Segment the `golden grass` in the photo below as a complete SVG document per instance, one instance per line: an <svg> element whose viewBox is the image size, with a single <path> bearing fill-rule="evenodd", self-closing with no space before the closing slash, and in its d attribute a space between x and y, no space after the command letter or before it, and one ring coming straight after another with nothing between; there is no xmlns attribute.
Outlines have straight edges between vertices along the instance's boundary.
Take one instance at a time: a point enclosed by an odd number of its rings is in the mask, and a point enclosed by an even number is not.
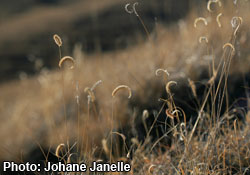
<svg viewBox="0 0 250 175"><path fill-rule="evenodd" d="M150 144L149 134L145 139L144 143L140 143L136 138L131 138L132 144L131 148L135 148L131 162L134 174L159 174L163 172L170 174L225 174L236 171L243 174L249 168L250 152L249 131L250 127L249 112L246 116L247 123L242 130L239 122L234 119L233 130L224 123L230 116L229 110L221 117L213 109L220 111L222 106L222 102L217 106L212 106L212 111L206 111L207 103L211 95L211 101L216 101L219 97L227 97L227 76L236 72L246 73L250 71L249 34L248 28L250 24L249 9L247 5L240 7L238 18L240 22L236 27L232 28L231 23L232 16L230 10L235 7L230 5L221 10L222 16L203 14L214 20L205 20L205 26L196 26L199 21L204 21L203 18L196 18L196 13L190 14L184 21L180 21L178 26L173 26L166 29L162 27L156 31L159 37L154 42L150 41L132 48L115 53L88 56L79 51L74 55L75 61L74 69L53 71L45 71L34 77L24 80L5 84L0 86L1 97L0 106L2 121L0 125L0 136L2 143L0 147L1 159L16 160L22 149L26 155L31 147L30 144L42 139L42 144L56 148L56 154L59 158L62 144L69 148L69 144L76 141L79 146L78 154L94 159L96 154L101 155L103 152L110 161L123 158L114 156L107 137L110 133L112 146L113 133L125 140L125 134L113 130L128 124L127 120L132 120L134 114L128 106L128 100L133 100L134 96L146 101L154 94L155 98L161 98L161 92L154 91L153 86L159 86L153 83L166 84L166 89L169 99L165 100L167 104L166 117L169 116L172 120L170 131L174 130L173 143L164 153L159 149L158 154L153 154L152 151L160 140L156 141L151 148L146 147ZM169 85L177 84L175 80L181 77L189 78L193 95L198 98L194 82L199 81L199 73L204 66L209 69L210 80L206 80L207 90L199 108L197 120L188 132L185 111L176 107ZM120 89L128 89L130 99L117 98L114 105L114 97ZM144 122L149 116L149 112L145 109L142 116ZM158 76L160 71L167 75L168 81ZM206 44L202 45L200 37L206 35ZM209 1L207 8L209 12L214 12L210 6L213 1ZM67 115L67 131L65 131L64 115ZM152 127L147 128L146 123L144 123L147 133L151 132ZM97 79L103 82L102 86L95 88L98 84ZM181 123L179 112L186 119ZM219 77L219 83L215 87L214 80ZM128 159L133 149L128 148ZM62 71L63 71L63 91L61 79ZM62 42L56 39L59 48ZM102 150L95 151L94 146ZM72 153L68 152L69 161ZM59 66L64 62L60 59ZM173 119L178 118L177 124ZM240 43L237 47L236 39ZM206 61L205 56L211 58ZM80 125L76 131L76 124ZM180 134L182 139L177 139ZM162 69L167 67L168 71ZM149 87L148 82L152 83Z"/></svg>

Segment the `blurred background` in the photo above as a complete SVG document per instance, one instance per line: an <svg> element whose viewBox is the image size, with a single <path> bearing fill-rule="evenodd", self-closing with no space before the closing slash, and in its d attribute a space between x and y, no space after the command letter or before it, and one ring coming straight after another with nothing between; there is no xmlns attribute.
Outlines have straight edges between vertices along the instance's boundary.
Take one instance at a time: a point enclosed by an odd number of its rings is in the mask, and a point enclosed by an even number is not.
<svg viewBox="0 0 250 175"><path fill-rule="evenodd" d="M88 54L113 51L133 46L140 41L144 41L146 37L145 32L141 24L134 14L128 14L124 8L127 3L133 3L136 1L122 0L62 0L0 0L0 58L1 62L0 67L0 83L10 80L24 78L46 69L51 69L57 66L58 60L58 50L52 38L55 33L62 37L64 43L63 54L67 55L71 54L76 44L80 44L84 52ZM154 30L157 24L169 25L182 19L186 15L193 4L198 5L196 1L186 0L149 0L145 1L139 0L136 7L150 33Z"/></svg>

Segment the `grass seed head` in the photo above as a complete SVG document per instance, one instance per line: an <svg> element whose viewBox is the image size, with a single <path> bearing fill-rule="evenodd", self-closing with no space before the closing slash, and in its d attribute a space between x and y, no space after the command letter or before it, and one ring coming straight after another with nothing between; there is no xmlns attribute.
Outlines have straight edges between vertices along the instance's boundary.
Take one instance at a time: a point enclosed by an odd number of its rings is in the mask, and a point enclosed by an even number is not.
<svg viewBox="0 0 250 175"><path fill-rule="evenodd" d="M195 98L196 97L197 99L196 87L194 82L190 79L188 79L189 85L191 88L192 92Z"/></svg>
<svg viewBox="0 0 250 175"><path fill-rule="evenodd" d="M94 90L98 85L102 83L102 80L100 80L96 82L91 88L87 87L83 90L85 91L83 92L88 93L88 104L91 100L91 102L94 102L96 98L94 94Z"/></svg>
<svg viewBox="0 0 250 175"><path fill-rule="evenodd" d="M168 71L166 70L168 69L164 69L160 68L156 70L155 73L156 76L160 76L160 72L162 72L168 76L170 75Z"/></svg>
<svg viewBox="0 0 250 175"><path fill-rule="evenodd" d="M130 14L134 14L133 13L137 16L139 16L139 15L136 10L136 5L140 4L137 2L136 1L133 5L131 10L130 11L129 6L132 4L128 3L126 4L125 7L125 11Z"/></svg>
<svg viewBox="0 0 250 175"><path fill-rule="evenodd" d="M233 53L235 53L235 48L231 43L227 43L223 45L223 49L227 48L225 47L230 47L231 48Z"/></svg>
<svg viewBox="0 0 250 175"><path fill-rule="evenodd" d="M139 16L136 10L135 6L139 4L140 3L136 2L133 4L133 10L136 16Z"/></svg>
<svg viewBox="0 0 250 175"><path fill-rule="evenodd" d="M112 93L112 97L115 97L116 93L120 90L122 89L126 89L127 90L129 94L128 98L131 98L132 94L131 88L126 85L120 85L114 89Z"/></svg>
<svg viewBox="0 0 250 175"><path fill-rule="evenodd" d="M173 85L177 85L177 82L175 81L170 81L167 83L165 89L166 87L166 92L169 94L171 94L170 86Z"/></svg>
<svg viewBox="0 0 250 175"><path fill-rule="evenodd" d="M59 47L63 46L62 45L62 41L59 35L55 34L53 37L53 38L55 42L58 46Z"/></svg>
<svg viewBox="0 0 250 175"><path fill-rule="evenodd" d="M222 13L219 13L216 18L217 23L220 28L222 27L220 20L220 18L222 15Z"/></svg>
<svg viewBox="0 0 250 175"><path fill-rule="evenodd" d="M134 12L133 9L131 10L128 9L131 4L129 3L128 2L125 6L125 11L130 14L132 14Z"/></svg>
<svg viewBox="0 0 250 175"><path fill-rule="evenodd" d="M142 115L142 119L145 121L149 116L149 114L148 110L144 110Z"/></svg>
<svg viewBox="0 0 250 175"><path fill-rule="evenodd" d="M222 4L220 0L209 0L207 4L207 9L209 12L213 12L211 9L211 4L214 3L218 3L219 7L223 6L222 5Z"/></svg>
<svg viewBox="0 0 250 175"><path fill-rule="evenodd" d="M208 24L207 20L203 17L199 17L195 19L194 23L194 27L197 28L197 23L201 21L202 22L203 22L206 27Z"/></svg>
<svg viewBox="0 0 250 175"><path fill-rule="evenodd" d="M84 90L85 93L88 93L88 104L91 100L91 102L94 102L96 98L95 97L94 92L90 89L92 88L86 87Z"/></svg>
<svg viewBox="0 0 250 175"><path fill-rule="evenodd" d="M69 61L72 63L72 67L71 65L70 69L74 69L74 66L75 62L73 58L69 56L66 56L62 58L59 62L59 67L61 68L63 63L68 60Z"/></svg>
<svg viewBox="0 0 250 175"><path fill-rule="evenodd" d="M203 43L201 42L203 41L207 42L205 43L208 44L208 40L207 37L203 36L202 35L199 39L199 43Z"/></svg>
<svg viewBox="0 0 250 175"><path fill-rule="evenodd" d="M102 83L102 80L98 80L91 88L91 91L93 91L98 85Z"/></svg>
<svg viewBox="0 0 250 175"><path fill-rule="evenodd" d="M172 114L173 115L177 114L178 113L182 114L180 113L182 112L177 109L173 111Z"/></svg>
<svg viewBox="0 0 250 175"><path fill-rule="evenodd" d="M112 132L112 134L115 134L121 137L124 143L125 143L126 137L124 134L117 132Z"/></svg>
<svg viewBox="0 0 250 175"><path fill-rule="evenodd" d="M148 170L148 174L153 174L154 170L156 166L157 165L153 165L153 164L149 166Z"/></svg>
<svg viewBox="0 0 250 175"><path fill-rule="evenodd" d="M60 153L62 153L63 149L65 149L65 144L59 144L56 149L55 154L58 158L61 158Z"/></svg>
<svg viewBox="0 0 250 175"><path fill-rule="evenodd" d="M236 36L237 32L238 32L239 28L243 22L243 18L241 17L233 17L231 21L232 28L234 29L235 28L234 32L234 36Z"/></svg>

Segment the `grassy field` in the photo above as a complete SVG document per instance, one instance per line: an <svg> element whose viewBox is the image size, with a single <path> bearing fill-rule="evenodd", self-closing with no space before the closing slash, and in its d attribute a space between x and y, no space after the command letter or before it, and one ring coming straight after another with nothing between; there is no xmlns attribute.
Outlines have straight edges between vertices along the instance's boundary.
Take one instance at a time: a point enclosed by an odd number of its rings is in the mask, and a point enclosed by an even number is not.
<svg viewBox="0 0 250 175"><path fill-rule="evenodd" d="M131 164L132 169L129 174L250 174L250 44L250 20L249 1L232 2L218 1L206 4L200 9L194 7L186 17L167 27L158 23L155 28L148 33L146 41L138 37L137 44L131 43L133 47L107 52L100 52L89 55L84 52L81 44L76 44L73 48L72 57L65 57L64 40L60 43L51 43L50 47L58 51L55 61L60 65L55 70L41 69L40 73L34 76L21 76L21 80L14 80L0 85L0 112L1 116L0 129L0 161L9 160L19 162L24 162L28 161L36 163L43 161L82 162L89 164L95 160L102 162L112 162L123 161ZM20 34L25 40L27 34L23 25L18 24L27 18L20 16L20 20L0 25L0 38L7 38L10 32L14 40L18 39ZM143 17L139 12L131 16L136 19L139 25L144 29ZM38 14L33 21L42 21L49 12L43 13L41 8L40 18ZM63 12L52 8L51 13L55 14L54 19ZM43 30L39 25L33 26L28 20L27 25L31 25L37 30ZM26 34L15 33L15 26L20 26L20 31ZM75 10L75 17L84 12ZM14 29L6 34L5 27ZM81 8L77 1L73 9ZM94 173L98 174L120 174L118 173ZM58 26L54 23L52 30ZM72 20L74 14L67 19ZM127 97L131 92L131 98ZM52 36L48 40L53 40Z"/></svg>
<svg viewBox="0 0 250 175"><path fill-rule="evenodd" d="M59 34L64 41L63 53L67 54L71 54L76 43L81 43L83 51L89 54L98 52L118 50L136 45L138 38L144 41L145 35L144 30L137 18L125 12L124 7L127 2L111 0L107 0L100 2L96 0L73 0L69 2L65 1L59 1L52 3L38 3L41 1L57 1L55 0L38 0L31 3L30 0L23 0L17 3L14 3L4 0L0 2L0 16L2 20L0 18L0 56L2 59L2 63L0 66L0 82L19 78L19 74L34 74L40 71L44 67L51 69L57 65L57 50L51 38L55 32ZM189 10L189 1L182 0L177 4L170 0L165 1L157 0L140 3L138 10L143 17L144 22L149 32L151 32L155 26L155 17L157 17L157 22L168 25L185 16ZM20 9L16 13L15 9Z"/></svg>

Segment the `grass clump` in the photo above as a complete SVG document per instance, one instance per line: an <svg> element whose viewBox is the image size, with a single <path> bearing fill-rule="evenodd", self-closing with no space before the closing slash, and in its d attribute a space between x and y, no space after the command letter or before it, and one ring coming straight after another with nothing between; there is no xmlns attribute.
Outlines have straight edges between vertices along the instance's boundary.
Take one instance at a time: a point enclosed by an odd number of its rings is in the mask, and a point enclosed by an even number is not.
<svg viewBox="0 0 250 175"><path fill-rule="evenodd" d="M143 45L123 51L117 54L108 53L98 56L77 60L77 55L62 57L61 49L62 41L58 35L54 35L54 39L59 49L60 58L59 67L68 61L72 63L71 69L63 69L58 72L51 72L48 76L38 75L38 83L42 87L37 98L42 101L42 105L33 104L32 109L50 117L45 119L47 145L56 148L54 153L58 160L65 163L74 161L78 163L83 162L90 165L92 161L113 163L119 161L129 162L133 168L128 174L250 174L250 145L249 86L250 81L249 68L249 56L249 32L246 26L250 24L250 19L246 17L249 13L247 8L241 7L238 15L231 18L229 10L236 7L223 1L208 1L207 10L203 15L210 16L197 18L192 14L186 18L184 24L157 31L160 36L153 42L149 40ZM136 2L129 11L130 3L125 6L127 13L135 13L142 23L150 39L150 34L135 9ZM128 100L125 94L116 95L119 91L124 89L128 91ZM24 82L27 86L37 81L35 77L31 82ZM219 11L212 8L218 2ZM198 26L198 22L204 22L204 27ZM246 77L242 79L239 75L239 72ZM95 88L102 82L101 88ZM114 88L117 84L128 84L119 86ZM27 111L27 117L31 115ZM17 106L15 108L18 116ZM44 157L48 160L48 156Z"/></svg>

